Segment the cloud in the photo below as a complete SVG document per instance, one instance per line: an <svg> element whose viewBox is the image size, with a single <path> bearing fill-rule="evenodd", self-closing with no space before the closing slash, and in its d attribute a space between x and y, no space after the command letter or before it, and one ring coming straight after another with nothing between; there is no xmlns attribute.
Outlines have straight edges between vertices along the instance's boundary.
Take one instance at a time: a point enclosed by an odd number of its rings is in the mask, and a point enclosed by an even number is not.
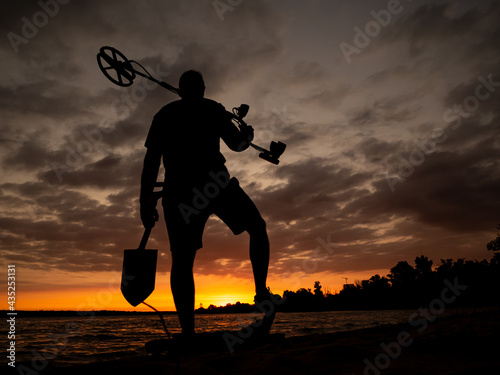
<svg viewBox="0 0 500 375"><path fill-rule="evenodd" d="M34 142L28 141L22 143L22 145L16 149L14 153L4 158L3 163L4 168L9 169L15 169L20 168L32 171L37 170L46 166L47 160L51 158L52 154L42 147Z"/></svg>

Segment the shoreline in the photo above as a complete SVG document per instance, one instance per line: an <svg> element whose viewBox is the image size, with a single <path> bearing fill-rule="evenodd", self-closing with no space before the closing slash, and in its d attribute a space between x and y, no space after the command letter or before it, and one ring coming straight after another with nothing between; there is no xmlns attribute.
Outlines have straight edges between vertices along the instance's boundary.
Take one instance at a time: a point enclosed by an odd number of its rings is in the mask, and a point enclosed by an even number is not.
<svg viewBox="0 0 500 375"><path fill-rule="evenodd" d="M90 316L124 316L147 315L158 315L158 313L165 315L176 315L177 311L149 311L119 310L38 310L16 310L17 315L21 318L26 317L72 317L79 316L87 318ZM305 310L297 311L277 311L280 313L314 313L337 312L366 312L389 311L416 311L418 307L414 308L374 309L345 309L329 310L309 311ZM203 316L204 315L217 315L248 314L255 313L254 308L250 311L226 311L202 312L195 310L195 315ZM488 310L495 309L498 307L492 306L482 306L478 307L460 306L451 306L450 309L455 309L461 311L465 311ZM0 310L1 314L6 315L10 310Z"/></svg>
<svg viewBox="0 0 500 375"><path fill-rule="evenodd" d="M102 375L121 374L134 370L140 373L215 374L288 374L373 374L464 374L495 373L500 365L497 340L500 335L500 309L492 309L484 311L438 317L435 321L414 320L414 324L404 323L392 325L384 325L341 332L288 337L280 344L266 345L251 349L237 351L233 354L226 352L214 352L174 358L165 355L155 356L139 356L58 368L57 361L52 362L43 374L60 375L70 373L75 375L84 374Z"/></svg>

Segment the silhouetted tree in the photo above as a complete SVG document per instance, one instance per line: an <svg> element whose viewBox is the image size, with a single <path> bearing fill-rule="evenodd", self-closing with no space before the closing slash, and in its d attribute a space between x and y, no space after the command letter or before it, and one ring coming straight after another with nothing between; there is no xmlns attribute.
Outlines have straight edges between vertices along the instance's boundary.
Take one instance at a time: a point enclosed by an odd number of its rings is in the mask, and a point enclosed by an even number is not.
<svg viewBox="0 0 500 375"><path fill-rule="evenodd" d="M399 261L397 265L390 269L390 272L388 276L391 282L393 287L403 286L411 284L414 279L415 281L416 273L414 268L410 265L409 265L407 261Z"/></svg>
<svg viewBox="0 0 500 375"><path fill-rule="evenodd" d="M317 306L314 295L310 289L301 288L295 292L286 290L283 294L285 301L279 308L283 311L312 311L317 310Z"/></svg>
<svg viewBox="0 0 500 375"><path fill-rule="evenodd" d="M318 298L322 298L324 295L323 291L322 290L321 291L322 287L319 281L315 281L314 286L314 295Z"/></svg>
<svg viewBox="0 0 500 375"><path fill-rule="evenodd" d="M452 269L454 264L452 259L440 259L441 263L441 265L435 270L439 273L449 273Z"/></svg>
<svg viewBox="0 0 500 375"><path fill-rule="evenodd" d="M490 265L495 266L500 266L500 253L495 253L493 258L491 259L490 264ZM500 273L500 270L499 271Z"/></svg>
<svg viewBox="0 0 500 375"><path fill-rule="evenodd" d="M487 249L490 251L500 251L500 233L497 233L497 238L491 241L487 244ZM496 228L499 230L500 230L500 225Z"/></svg>
<svg viewBox="0 0 500 375"><path fill-rule="evenodd" d="M369 286L377 290L388 290L390 287L389 279L385 277L380 277L380 275L376 274L369 279L370 283Z"/></svg>
<svg viewBox="0 0 500 375"><path fill-rule="evenodd" d="M424 277L428 276L432 271L432 269L433 261L428 259L428 258L423 255L420 255L422 256L416 258L415 261L415 268L417 272L417 276Z"/></svg>

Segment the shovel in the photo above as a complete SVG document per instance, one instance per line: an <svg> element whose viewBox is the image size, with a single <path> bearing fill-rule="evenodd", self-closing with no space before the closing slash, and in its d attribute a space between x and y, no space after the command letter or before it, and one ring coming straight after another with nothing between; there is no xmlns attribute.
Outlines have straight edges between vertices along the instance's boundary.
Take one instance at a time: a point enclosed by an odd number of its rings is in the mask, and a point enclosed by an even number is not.
<svg viewBox="0 0 500 375"><path fill-rule="evenodd" d="M151 232L151 228L146 228L142 238L138 249L130 249L124 250L121 287L122 294L129 303L134 307L142 302L154 291L158 250L145 249L149 236Z"/></svg>

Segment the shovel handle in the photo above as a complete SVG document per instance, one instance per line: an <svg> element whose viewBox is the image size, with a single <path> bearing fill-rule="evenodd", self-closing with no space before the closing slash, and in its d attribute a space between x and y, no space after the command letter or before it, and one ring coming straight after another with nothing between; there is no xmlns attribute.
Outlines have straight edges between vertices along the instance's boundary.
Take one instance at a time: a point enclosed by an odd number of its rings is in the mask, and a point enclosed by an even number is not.
<svg viewBox="0 0 500 375"><path fill-rule="evenodd" d="M152 228L145 228L145 230L138 248L137 250L145 250L149 237Z"/></svg>

